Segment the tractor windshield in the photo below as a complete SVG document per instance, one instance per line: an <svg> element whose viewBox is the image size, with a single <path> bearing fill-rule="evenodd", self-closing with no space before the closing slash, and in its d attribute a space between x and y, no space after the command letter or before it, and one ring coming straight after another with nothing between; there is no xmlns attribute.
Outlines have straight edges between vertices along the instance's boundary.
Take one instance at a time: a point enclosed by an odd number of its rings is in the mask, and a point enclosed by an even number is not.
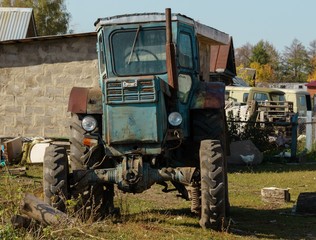
<svg viewBox="0 0 316 240"><path fill-rule="evenodd" d="M142 75L157 74L166 73L166 51L165 53L166 34L164 29L144 29L140 26L134 30L123 30L115 31L111 36L111 42L113 53L114 72L119 76Z"/></svg>

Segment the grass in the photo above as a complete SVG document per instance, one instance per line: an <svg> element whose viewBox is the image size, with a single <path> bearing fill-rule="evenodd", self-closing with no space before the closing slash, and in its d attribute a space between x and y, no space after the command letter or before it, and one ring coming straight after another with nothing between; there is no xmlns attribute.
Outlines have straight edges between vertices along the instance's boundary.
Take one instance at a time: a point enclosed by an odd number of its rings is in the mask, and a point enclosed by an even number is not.
<svg viewBox="0 0 316 240"><path fill-rule="evenodd" d="M289 165L273 162L251 167L229 167L228 179L229 183L229 193L231 208L229 228L227 232L217 232L200 229L197 216L190 212L190 202L177 197L175 192L163 193L161 185L155 185L150 189L141 194L125 194L116 190L115 205L121 208L121 216L109 218L99 222L85 223L77 221L75 226L68 226L46 227L34 225L28 229L14 229L9 221L12 216L19 213L19 204L24 192L30 192L41 198L41 180L42 170L41 166L29 166L26 176L15 177L9 175L4 171L0 171L0 239L129 239L153 239L157 240L168 239L258 239L316 239L316 216L300 216L292 214L292 210L300 192L316 192L316 164ZM276 204L267 203L262 201L260 191L262 187L290 188L291 202Z"/></svg>

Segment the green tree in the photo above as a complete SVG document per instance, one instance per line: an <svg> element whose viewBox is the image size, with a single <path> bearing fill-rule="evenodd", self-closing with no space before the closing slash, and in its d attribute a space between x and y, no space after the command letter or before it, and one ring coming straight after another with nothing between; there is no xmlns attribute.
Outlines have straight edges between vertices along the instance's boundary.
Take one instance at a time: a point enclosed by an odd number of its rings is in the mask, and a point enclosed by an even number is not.
<svg viewBox="0 0 316 240"><path fill-rule="evenodd" d="M298 40L294 39L292 42L291 46L287 47L285 47L285 49L283 53L283 72L285 79L285 81L292 82L306 82L307 80L308 75L311 71L311 68L310 59L307 51L303 44Z"/></svg>
<svg viewBox="0 0 316 240"><path fill-rule="evenodd" d="M239 71L238 72L238 76L242 78L247 81L242 75L244 75L244 71L242 71L242 66L256 70L256 77L255 82L273 82L278 81L279 77L278 76L279 63L280 59L279 54L270 42L261 40L256 45L252 46L249 44L245 45L237 51L237 58L239 61L236 60Z"/></svg>
<svg viewBox="0 0 316 240"><path fill-rule="evenodd" d="M252 50L251 63L257 62L258 63L261 65L264 65L269 63L270 61L270 56L266 49L265 44L263 40L261 40L254 46Z"/></svg>
<svg viewBox="0 0 316 240"><path fill-rule="evenodd" d="M72 30L68 30L70 17L71 17L70 13L67 10L63 0L1 0L1 7L22 7L33 8L35 20L37 28L37 32L39 36L50 35L59 35L64 34Z"/></svg>

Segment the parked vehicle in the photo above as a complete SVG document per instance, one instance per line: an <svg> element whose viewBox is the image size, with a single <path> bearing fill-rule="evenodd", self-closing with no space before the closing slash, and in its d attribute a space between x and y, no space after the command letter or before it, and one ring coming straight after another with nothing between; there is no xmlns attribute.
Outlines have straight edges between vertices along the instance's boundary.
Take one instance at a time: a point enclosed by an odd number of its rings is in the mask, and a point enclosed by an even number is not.
<svg viewBox="0 0 316 240"><path fill-rule="evenodd" d="M225 87L223 83L208 82L210 61L209 50L211 44L228 44L229 35L179 14L171 14L170 9L166 9L166 14L153 13L116 16L97 20L97 46L100 89L82 88L74 87L71 92L69 102L69 110L72 115L70 146L70 171L68 165L65 149L52 145L47 148L44 165L44 189L45 201L61 209L65 208L61 194L67 198L81 198L77 207L85 209L84 216L89 217L93 214L97 219L113 212L114 183L122 192L140 193L148 189L155 183L163 184L165 191L169 180L184 197L192 201L191 210L199 215L201 227L221 230L225 223L229 208L227 184L226 160L226 130L224 104Z"/></svg>
<svg viewBox="0 0 316 240"><path fill-rule="evenodd" d="M272 135L279 131L283 131L287 135L291 135L291 121L293 114L293 103L286 100L285 93L279 89L272 88L252 87L246 87L226 86L225 95L225 104L226 114L228 117L228 121L240 121L238 131L242 132L249 120L263 123L266 122L274 122L271 132ZM262 124L260 125L263 127L266 125Z"/></svg>
<svg viewBox="0 0 316 240"><path fill-rule="evenodd" d="M306 112L312 110L312 103L310 93L302 89L278 89L285 93L285 97L286 101L294 102L293 103L293 110L294 112L299 114L299 116L306 116Z"/></svg>
<svg viewBox="0 0 316 240"><path fill-rule="evenodd" d="M225 100L229 101L233 101L241 104L242 105L248 104L252 101L254 100L260 103L267 101L282 102L286 101L284 92L280 90L271 88L251 87L242 87L230 86L226 86L225 95Z"/></svg>

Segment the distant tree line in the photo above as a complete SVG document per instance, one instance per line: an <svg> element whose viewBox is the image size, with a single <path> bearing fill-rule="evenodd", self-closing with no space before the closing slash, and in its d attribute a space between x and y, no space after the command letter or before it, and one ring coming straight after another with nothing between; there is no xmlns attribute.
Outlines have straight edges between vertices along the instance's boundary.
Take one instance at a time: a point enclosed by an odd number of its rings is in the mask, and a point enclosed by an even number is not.
<svg viewBox="0 0 316 240"><path fill-rule="evenodd" d="M307 48L297 39L294 39L290 46L286 46L283 52L279 53L270 42L261 40L257 44L253 45L247 43L240 47L235 49L235 58L238 76L247 81L252 86L254 85L254 81L246 73L245 69L256 69L256 83L260 82L264 83L285 82L308 82L312 80L316 80L316 40L312 41Z"/></svg>
<svg viewBox="0 0 316 240"><path fill-rule="evenodd" d="M37 33L39 36L52 35L59 35L73 32L69 28L69 23L71 15L67 10L65 5L64 0L0 0L0 7L17 7L32 8L33 10L37 29Z"/></svg>

